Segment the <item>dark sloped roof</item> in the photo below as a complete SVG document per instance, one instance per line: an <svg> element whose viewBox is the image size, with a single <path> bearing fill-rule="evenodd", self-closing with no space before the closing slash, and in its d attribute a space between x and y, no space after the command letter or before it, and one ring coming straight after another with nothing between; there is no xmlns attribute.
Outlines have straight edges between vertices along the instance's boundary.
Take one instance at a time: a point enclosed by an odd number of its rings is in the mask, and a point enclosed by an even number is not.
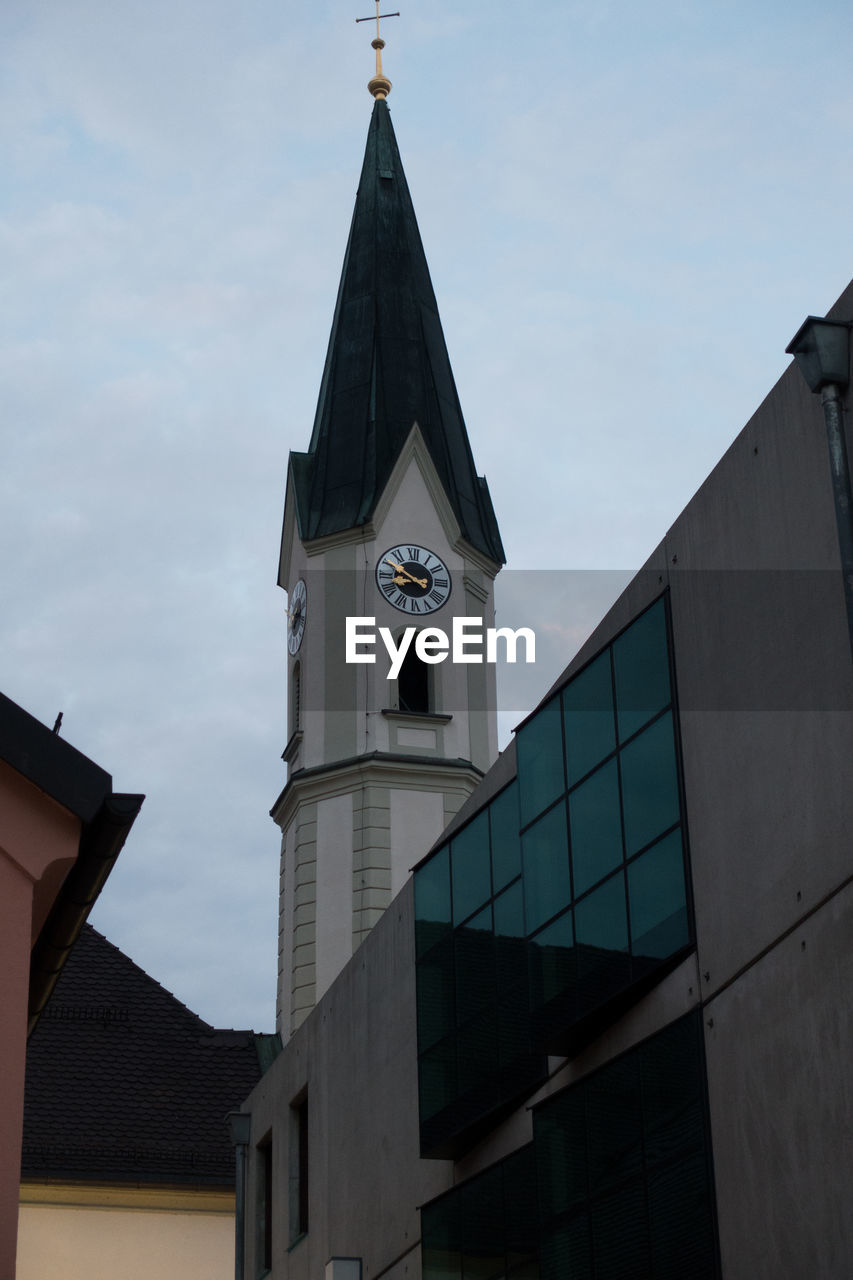
<svg viewBox="0 0 853 1280"><path fill-rule="evenodd" d="M111 793L112 776L54 732L0 692L0 757L30 781L85 823L95 818L106 796Z"/></svg>
<svg viewBox="0 0 853 1280"><path fill-rule="evenodd" d="M386 101L378 99L373 109L365 156L343 268L309 452L291 455L291 469L297 500L300 537L306 540L365 524L371 517L413 424L417 421L464 536L475 547L500 564L505 558L486 481L476 473L422 244Z"/></svg>
<svg viewBox="0 0 853 1280"><path fill-rule="evenodd" d="M85 925L28 1046L22 1178L233 1187L234 1153L228 1136L226 1115L240 1106L261 1076L254 1035L248 1031L216 1030L193 1013L89 925Z"/></svg>

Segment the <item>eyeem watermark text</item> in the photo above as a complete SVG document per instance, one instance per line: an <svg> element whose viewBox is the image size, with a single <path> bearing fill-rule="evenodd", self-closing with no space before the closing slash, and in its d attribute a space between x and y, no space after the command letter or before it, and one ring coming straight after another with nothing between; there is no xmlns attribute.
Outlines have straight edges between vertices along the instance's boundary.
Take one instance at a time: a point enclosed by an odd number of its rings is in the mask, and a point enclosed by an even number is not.
<svg viewBox="0 0 853 1280"><path fill-rule="evenodd" d="M529 628L484 628L484 619L475 617L454 617L451 638L441 628L427 627L420 630L413 626L406 627L396 643L391 628L379 626L378 634L391 660L387 678L396 680L413 640L415 653L422 662L433 665L443 662L449 657L453 663L496 663L498 659L498 640L504 642L504 658L509 664L517 662L519 640L524 643L524 662L535 663L535 632ZM374 617L347 617L345 659L347 663L375 663L377 636Z"/></svg>

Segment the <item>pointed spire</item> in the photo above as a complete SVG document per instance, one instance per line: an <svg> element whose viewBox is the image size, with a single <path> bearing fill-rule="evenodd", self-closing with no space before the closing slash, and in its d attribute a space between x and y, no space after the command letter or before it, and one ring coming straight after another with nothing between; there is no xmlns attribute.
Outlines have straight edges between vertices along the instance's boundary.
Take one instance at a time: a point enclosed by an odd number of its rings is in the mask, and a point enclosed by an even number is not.
<svg viewBox="0 0 853 1280"><path fill-rule="evenodd" d="M477 477L425 256L386 101L378 96L372 113L363 166L340 283L309 452L291 455L301 537L307 541L369 522L411 428L417 422L465 539L499 565L505 558L485 479Z"/></svg>

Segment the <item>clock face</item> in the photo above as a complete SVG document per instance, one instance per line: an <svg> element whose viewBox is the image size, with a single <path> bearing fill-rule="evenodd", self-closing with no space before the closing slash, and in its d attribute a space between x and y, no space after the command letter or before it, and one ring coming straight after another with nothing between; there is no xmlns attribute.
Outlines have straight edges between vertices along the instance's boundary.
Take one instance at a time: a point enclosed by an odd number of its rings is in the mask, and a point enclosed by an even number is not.
<svg viewBox="0 0 853 1280"><path fill-rule="evenodd" d="M307 590L305 582L300 579L295 585L289 597L288 622L288 648L291 656L299 650L305 629L307 612Z"/></svg>
<svg viewBox="0 0 853 1280"><path fill-rule="evenodd" d="M380 556L377 562L375 576L378 589L394 608L411 615L429 614L442 607L451 595L451 576L443 561L433 552L420 545L399 544L394 546Z"/></svg>

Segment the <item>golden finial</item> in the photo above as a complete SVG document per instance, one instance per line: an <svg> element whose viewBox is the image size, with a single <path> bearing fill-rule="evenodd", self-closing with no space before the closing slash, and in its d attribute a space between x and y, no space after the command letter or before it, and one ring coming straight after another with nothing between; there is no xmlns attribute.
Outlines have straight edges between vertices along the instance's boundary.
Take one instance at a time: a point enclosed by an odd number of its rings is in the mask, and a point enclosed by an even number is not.
<svg viewBox="0 0 853 1280"><path fill-rule="evenodd" d="M376 52L376 74L368 83L368 89L375 99L386 99L392 88L391 82L383 73L381 57L381 51L385 46L385 41L381 38L379 24L382 19L400 15L399 11L383 15L379 14L380 0L376 0L376 38L371 42L371 46ZM373 14L368 18L358 18L356 22L370 21L374 20Z"/></svg>

